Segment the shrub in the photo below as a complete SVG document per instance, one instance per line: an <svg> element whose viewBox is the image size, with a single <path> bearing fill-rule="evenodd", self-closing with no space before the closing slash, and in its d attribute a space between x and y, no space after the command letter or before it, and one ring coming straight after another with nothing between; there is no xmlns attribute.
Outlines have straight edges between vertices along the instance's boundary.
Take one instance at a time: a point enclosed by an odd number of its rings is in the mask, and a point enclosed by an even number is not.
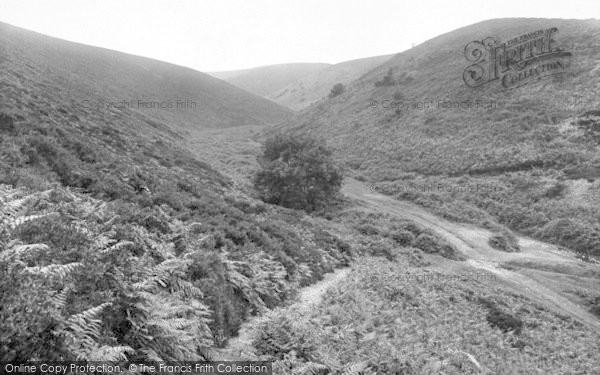
<svg viewBox="0 0 600 375"><path fill-rule="evenodd" d="M512 331L516 334L520 334L522 330L523 324L521 319L513 315L504 312L495 307L491 308L486 317L486 319L491 326L496 327L500 329L504 332Z"/></svg>
<svg viewBox="0 0 600 375"><path fill-rule="evenodd" d="M443 257L454 260L465 260L465 257L453 246L429 234L423 233L417 237L413 243L413 246L422 250L423 252L433 254L437 254Z"/></svg>
<svg viewBox="0 0 600 375"><path fill-rule="evenodd" d="M575 250L578 252L587 256L600 254L600 229L597 227L585 222L571 219L564 218L562 219L555 219L548 223L537 232L536 235L548 241L552 241L561 245Z"/></svg>
<svg viewBox="0 0 600 375"><path fill-rule="evenodd" d="M557 199L563 197L565 190L566 192L567 186L565 183L561 182L557 182L544 193L544 197L545 197L549 199Z"/></svg>
<svg viewBox="0 0 600 375"><path fill-rule="evenodd" d="M149 231L155 231L164 234L170 233L170 229L167 221L159 218L154 215L148 215L143 219L141 224Z"/></svg>
<svg viewBox="0 0 600 375"><path fill-rule="evenodd" d="M269 139L265 142L263 155L258 160L261 168L254 177L254 185L264 201L291 208L313 211L324 206L332 200L339 191L342 181L342 172L334 163L330 151L324 143L308 137L296 137L281 134Z"/></svg>
<svg viewBox="0 0 600 375"><path fill-rule="evenodd" d="M379 234L379 230L374 226L370 224L361 224L357 226L356 225L356 230L360 233L364 235L370 236L377 235Z"/></svg>
<svg viewBox="0 0 600 375"><path fill-rule="evenodd" d="M510 231L504 230L500 232L493 235L489 238L488 243L490 246L496 249L507 252L516 252L520 251L520 247L519 247L517 238Z"/></svg>
<svg viewBox="0 0 600 375"><path fill-rule="evenodd" d="M410 232L405 230L399 230L394 232L393 232L391 236L393 240L397 243L402 246L408 246L415 240L415 236Z"/></svg>
<svg viewBox="0 0 600 375"><path fill-rule="evenodd" d="M381 81L379 81L375 82L375 86L378 87L392 86L396 84L396 82L393 78L393 69L391 68L390 67L387 73L383 78Z"/></svg>
<svg viewBox="0 0 600 375"><path fill-rule="evenodd" d="M341 83L336 83L332 88L329 94L329 98L333 98L338 96L344 93L345 91L345 86Z"/></svg>
<svg viewBox="0 0 600 375"><path fill-rule="evenodd" d="M4 113L0 113L0 132L13 133L14 133L16 129L14 125L14 119L9 115Z"/></svg>
<svg viewBox="0 0 600 375"><path fill-rule="evenodd" d="M373 256L378 256L383 257L390 261L394 261L395 260L397 256L397 252L395 251L387 245L378 243L372 245L367 249L369 254Z"/></svg>
<svg viewBox="0 0 600 375"><path fill-rule="evenodd" d="M434 237L428 234L423 233L416 238L414 242L414 246L422 250L423 252L431 254L434 253L438 253L441 251L442 247Z"/></svg>

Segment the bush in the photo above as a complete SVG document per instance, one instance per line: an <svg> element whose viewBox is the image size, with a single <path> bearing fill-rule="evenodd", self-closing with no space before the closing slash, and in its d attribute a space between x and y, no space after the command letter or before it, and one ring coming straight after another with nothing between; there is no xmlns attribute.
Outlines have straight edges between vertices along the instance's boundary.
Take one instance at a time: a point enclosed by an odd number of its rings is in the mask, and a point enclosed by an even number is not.
<svg viewBox="0 0 600 375"><path fill-rule="evenodd" d="M360 233L364 235L371 236L377 235L379 234L379 230L374 226L370 224L361 224L357 226L356 225L356 230Z"/></svg>
<svg viewBox="0 0 600 375"><path fill-rule="evenodd" d="M345 86L341 83L336 83L332 88L329 94L329 98L333 98L342 94L345 92Z"/></svg>
<svg viewBox="0 0 600 375"><path fill-rule="evenodd" d="M341 187L343 177L339 168L334 164L330 150L326 148L324 143L308 137L296 137L281 134L269 139L265 142L263 155L258 160L261 168L254 177L254 185L264 201L291 208L313 211L323 207L333 199Z"/></svg>
<svg viewBox="0 0 600 375"><path fill-rule="evenodd" d="M393 249L387 245L378 243L372 245L367 249L367 253L373 256L376 256L383 257L390 261L394 261L395 260L397 256L397 252Z"/></svg>
<svg viewBox="0 0 600 375"><path fill-rule="evenodd" d="M375 82L375 86L378 87L392 86L396 84L396 82L393 78L393 71L391 67L381 81L379 81Z"/></svg>
<svg viewBox="0 0 600 375"><path fill-rule="evenodd" d="M423 233L418 236L414 241L413 246L422 250L423 252L431 254L437 254L443 257L454 260L465 260L464 256L457 251L452 245L445 243L441 240L436 238L429 234Z"/></svg>
<svg viewBox="0 0 600 375"><path fill-rule="evenodd" d="M520 252L520 247L519 247L517 238L510 231L504 230L499 233L494 234L489 238L488 243L490 246L496 249L507 252Z"/></svg>
<svg viewBox="0 0 600 375"><path fill-rule="evenodd" d="M431 254L440 252L442 248L436 239L432 236L428 234L423 233L418 236L414 242L414 246L422 250L423 252Z"/></svg>
<svg viewBox="0 0 600 375"><path fill-rule="evenodd" d="M541 238L561 245L574 250L586 257L590 255L600 256L600 228L586 222L570 219L563 218L553 220L537 231L536 235Z"/></svg>
<svg viewBox="0 0 600 375"><path fill-rule="evenodd" d="M490 325L490 326L500 328L502 331L507 332L512 331L516 334L520 334L522 330L523 324L522 320L518 317L505 312L501 311L497 304L493 301L487 298L483 297L478 297L477 302L488 310L488 315L487 313L486 319Z"/></svg>
<svg viewBox="0 0 600 375"><path fill-rule="evenodd" d="M496 327L500 329L504 332L512 331L517 335L521 333L523 325L523 323L521 319L508 313L506 313L494 307L490 309L486 318L488 322L492 327Z"/></svg>
<svg viewBox="0 0 600 375"><path fill-rule="evenodd" d="M0 113L0 132L13 133L14 133L16 129L14 125L14 119L9 115L4 113Z"/></svg>
<svg viewBox="0 0 600 375"><path fill-rule="evenodd" d="M415 240L415 236L410 232L405 230L399 230L392 233L391 237L395 242L401 246L408 246Z"/></svg>

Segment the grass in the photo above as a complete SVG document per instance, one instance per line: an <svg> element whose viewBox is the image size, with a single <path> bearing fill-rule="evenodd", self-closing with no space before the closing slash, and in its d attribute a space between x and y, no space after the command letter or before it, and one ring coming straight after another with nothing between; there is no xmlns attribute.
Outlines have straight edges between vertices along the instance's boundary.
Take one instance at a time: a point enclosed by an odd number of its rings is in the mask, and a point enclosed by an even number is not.
<svg viewBox="0 0 600 375"><path fill-rule="evenodd" d="M271 315L257 327L255 343L260 358L276 360L274 367L277 373L304 372L308 363L322 366L331 370L341 369L351 364L363 363L368 368L367 373L432 374L436 373L459 374L530 374L536 371L593 373L600 364L593 353L599 336L571 320L552 313L519 296L506 292L492 284L471 279L454 282L419 282L401 275L422 273L423 269L411 267L406 258L401 257L394 264L379 258L361 258L343 283L329 291L319 306L303 314L290 310L282 310Z"/></svg>
<svg viewBox="0 0 600 375"><path fill-rule="evenodd" d="M375 189L379 192L417 203L446 218L457 221L483 225L498 232L503 227L549 242L563 246L586 256L597 255L600 244L600 223L593 197L597 183L587 185L587 192L579 193L578 183L557 180L556 172L542 172L535 176L521 172L489 178L462 177L454 178L446 178L435 176L420 176L408 175L403 179L375 184Z"/></svg>
<svg viewBox="0 0 600 375"><path fill-rule="evenodd" d="M482 22L445 34L397 55L345 87L345 93L333 99L322 99L293 121L282 125L291 131L325 138L339 160L357 177L377 184L378 188L402 199L411 200L453 220L498 223L515 231L564 246L581 253L598 254L600 230L598 190L600 163L597 138L599 101L596 92L600 82L598 62L600 52L590 39L600 37L600 25L597 20L500 19ZM571 65L562 78L550 78L513 90L504 90L494 83L475 89L466 86L460 76L468 63L464 56L464 47L468 42L494 36L501 41L532 31L556 26L560 30L556 43L574 54ZM482 104L469 108L458 108L439 104L465 101ZM420 191L421 184L437 187L432 191ZM487 185L498 189L489 192ZM477 183L485 188L477 190Z"/></svg>
<svg viewBox="0 0 600 375"><path fill-rule="evenodd" d="M283 372L285 367L307 365L304 371L346 368L353 371L424 373L445 369L456 374L485 368L495 373L529 373L539 361L544 371L570 370L590 373L598 365L595 350L599 337L568 318L558 316L523 298L473 280L447 284L418 282L433 255L460 261L462 255L432 232L411 222L364 211L343 200L314 216L262 203L249 195L243 180L253 168L258 142L254 128L237 128L228 133L212 130L195 131L197 127L248 125L280 120L287 112L220 86L204 76L191 81L186 70L121 54L121 69L108 69L108 52L16 33L0 33L0 42L16 53L6 56L7 73L0 84L0 287L2 295L0 350L2 361L25 361L33 359L204 360L236 333L246 318L286 304L300 288L321 279L323 274L363 256L347 281L306 316L284 309L263 326L255 346ZM558 182L563 168L590 167L569 172L592 178L597 157L586 134L595 134L594 113L582 116L577 124L560 123L570 112L535 113L528 97L510 101L511 111L467 117L450 114L441 128L441 119L418 114L404 127L404 114L362 113L356 118L344 117L356 111L339 111L334 120L320 103L302 118L308 128L324 123L345 128L323 132L338 148L347 147L339 156L350 168L402 198L414 200L455 219L479 221L501 229L496 223L591 251L596 247L596 207L583 205L592 187ZM102 99L89 94L91 86L105 95L157 95L156 73L165 73L172 94L194 94L196 88L181 82L194 82L208 91L212 87L228 100L208 100L206 113L89 109L77 105L80 99ZM471 194L462 192L420 193L394 191L402 181L412 183L498 183L502 189ZM412 98L422 75L414 67L425 62L409 58L394 80L407 86L380 88ZM586 59L591 56L594 27L583 27L584 34L573 39ZM89 71L66 91L61 65L70 72ZM334 109L342 109L358 90L354 84L335 99ZM366 75L371 91L388 70L387 65ZM499 141L524 147L513 149L507 146L486 154ZM39 55L39 38L56 48ZM585 68L575 65L573 78L581 82ZM568 200L566 190L579 192L580 202ZM597 296L591 293L584 298L597 310ZM451 175L472 169L478 177ZM426 67L447 59L439 53ZM534 127L547 118L550 126L541 130ZM557 100L571 88L557 91ZM404 64L402 56L389 63ZM147 68L130 70L133 63ZM38 63L22 65L22 59ZM140 88L139 82L155 82Z"/></svg>

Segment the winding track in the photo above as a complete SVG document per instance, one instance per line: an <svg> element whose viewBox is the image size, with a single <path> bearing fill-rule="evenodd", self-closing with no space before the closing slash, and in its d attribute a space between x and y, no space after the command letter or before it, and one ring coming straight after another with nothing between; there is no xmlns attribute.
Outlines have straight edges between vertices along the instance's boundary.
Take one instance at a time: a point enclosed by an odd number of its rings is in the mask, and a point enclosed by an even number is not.
<svg viewBox="0 0 600 375"><path fill-rule="evenodd" d="M488 240L492 233L488 230L467 224L451 222L430 213L420 206L377 193L370 186L352 179L347 179L342 189L343 194L359 202L364 208L398 217L412 220L421 225L434 231L462 252L467 258L466 263L472 267L490 272L502 281L503 286L508 288L556 311L570 316L600 333L600 320L580 306L574 303L558 292L525 274L501 268L500 264L510 261L531 262L540 262L557 266L572 265L581 267L581 261L558 250L555 246L524 237L518 237L521 252L509 253L496 250L488 246ZM453 268L457 262L446 260L443 265L449 268Z"/></svg>
<svg viewBox="0 0 600 375"><path fill-rule="evenodd" d="M269 312L264 316L255 316L244 322L240 328L237 336L229 340L225 348L217 350L218 356L220 360L230 360L234 361L247 360L256 360L257 357L253 351L252 339L254 335L253 329L261 320L265 320L269 318ZM344 279L350 271L350 267L347 267L338 269L331 273L326 274L323 279L316 283L300 289L296 301L289 308L301 311L305 311L319 303L322 299L326 291ZM274 312L276 314L277 308Z"/></svg>
<svg viewBox="0 0 600 375"><path fill-rule="evenodd" d="M464 262L457 262L445 259L437 262L437 266L441 266L448 270L462 270L465 266L493 273L501 282L502 286L527 297L557 312L568 315L590 328L600 333L600 320L550 287L525 274L501 268L500 264L510 261L539 262L546 264L581 266L581 261L558 250L555 246L524 237L518 237L521 252L509 253L496 250L490 247L487 242L492 233L488 230L468 224L451 222L430 213L418 205L377 193L367 185L352 179L347 179L341 192L366 209L411 220L435 232L462 252L468 260ZM224 360L248 360L257 359L252 348L253 327L262 319L268 319L268 315L256 316L243 323L237 336L231 339L225 348L217 350L217 358ZM319 303L327 290L344 279L351 268L347 267L326 275L323 280L301 289L296 302L291 306L297 309L305 310Z"/></svg>

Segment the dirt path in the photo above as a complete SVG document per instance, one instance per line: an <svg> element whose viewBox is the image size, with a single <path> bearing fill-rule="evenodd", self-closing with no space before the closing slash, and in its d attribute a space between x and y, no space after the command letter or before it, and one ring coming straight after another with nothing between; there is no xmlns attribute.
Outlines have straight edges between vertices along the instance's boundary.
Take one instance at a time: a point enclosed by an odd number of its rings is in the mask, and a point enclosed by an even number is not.
<svg viewBox="0 0 600 375"><path fill-rule="evenodd" d="M252 347L252 339L254 335L254 328L260 322L268 319L271 314L277 313L277 309L262 316L253 317L242 324L237 336L229 340L225 348L217 350L217 358L221 360L247 360L258 359ZM350 267L345 267L325 275L323 279L316 283L300 289L296 301L289 307L298 310L305 311L319 303L327 290L338 283L346 277L350 271Z"/></svg>
<svg viewBox="0 0 600 375"><path fill-rule="evenodd" d="M559 251L555 246L540 242L529 238L519 237L519 241L522 251L517 253L507 253L493 249L488 244L488 240L491 234L488 230L467 224L454 223L433 215L418 205L403 201L399 201L391 197L376 193L367 185L355 180L348 179L341 191L347 196L360 202L365 208L412 220L434 231L457 248L468 258L466 262L469 266L479 269L489 271L502 281L502 285L511 289L558 312L571 316L587 326L600 332L600 320L579 305L571 301L554 288L550 282L543 284L525 273L512 271L499 266L507 262L518 262L522 263L533 262L555 267L571 266L576 268L587 267L580 261L569 254ZM448 261L441 265L454 268L456 262Z"/></svg>

